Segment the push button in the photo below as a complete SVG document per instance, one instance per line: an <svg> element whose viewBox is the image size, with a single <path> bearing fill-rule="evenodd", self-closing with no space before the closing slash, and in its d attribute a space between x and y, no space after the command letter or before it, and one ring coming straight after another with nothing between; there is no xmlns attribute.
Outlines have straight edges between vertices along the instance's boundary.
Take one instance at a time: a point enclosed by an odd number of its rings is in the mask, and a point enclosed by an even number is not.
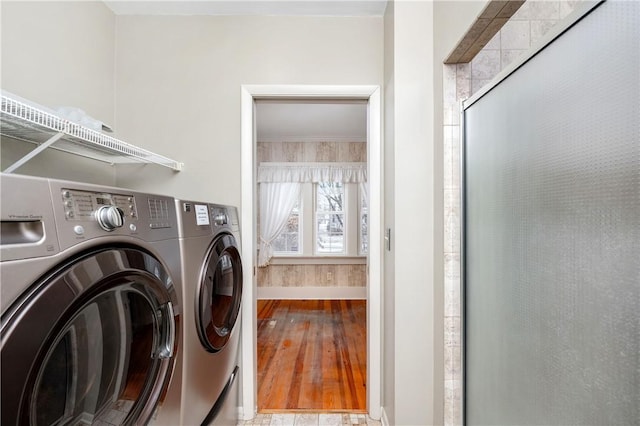
<svg viewBox="0 0 640 426"><path fill-rule="evenodd" d="M78 235L82 235L84 234L84 230L83 226L77 225L73 228L74 233Z"/></svg>

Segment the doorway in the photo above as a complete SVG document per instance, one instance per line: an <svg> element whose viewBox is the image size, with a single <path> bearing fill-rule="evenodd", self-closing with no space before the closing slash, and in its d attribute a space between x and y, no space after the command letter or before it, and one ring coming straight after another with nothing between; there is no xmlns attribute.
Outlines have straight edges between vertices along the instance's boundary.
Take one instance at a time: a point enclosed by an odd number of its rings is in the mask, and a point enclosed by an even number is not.
<svg viewBox="0 0 640 426"><path fill-rule="evenodd" d="M257 288L256 284L257 266L256 233L257 203L255 185L257 168L256 151L255 101L260 99L361 100L367 103L367 160L369 191L369 261L366 267L367 367L367 408L371 418L380 418L381 408L380 385L381 373L381 305L382 211L382 193L381 180L382 176L380 91L378 86L243 86L242 91L242 239L245 270L245 302L243 306L243 349L242 359L243 369L243 410L245 419L252 419L256 413L257 387Z"/></svg>
<svg viewBox="0 0 640 426"><path fill-rule="evenodd" d="M263 413L287 410L308 410L366 412L366 266L368 246L367 171L367 104L364 100L261 99L256 101L257 221L258 238L257 307L258 322L257 331L257 391L258 412Z"/></svg>

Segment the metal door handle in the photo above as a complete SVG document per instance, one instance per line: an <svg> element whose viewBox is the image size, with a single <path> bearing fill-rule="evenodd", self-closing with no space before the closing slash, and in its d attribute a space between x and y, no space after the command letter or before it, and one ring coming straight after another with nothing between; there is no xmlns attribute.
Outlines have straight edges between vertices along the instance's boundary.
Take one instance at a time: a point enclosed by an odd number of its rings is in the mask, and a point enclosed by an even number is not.
<svg viewBox="0 0 640 426"><path fill-rule="evenodd" d="M159 359L171 358L174 354L175 337L176 329L173 305L169 300L166 304L160 306L160 310L162 325L160 336L160 342L157 353Z"/></svg>

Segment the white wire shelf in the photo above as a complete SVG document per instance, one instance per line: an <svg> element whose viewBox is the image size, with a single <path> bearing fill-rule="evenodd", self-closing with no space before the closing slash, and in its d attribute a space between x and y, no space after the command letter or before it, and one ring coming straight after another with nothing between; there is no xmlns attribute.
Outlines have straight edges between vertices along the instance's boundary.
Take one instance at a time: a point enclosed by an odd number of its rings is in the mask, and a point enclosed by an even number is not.
<svg viewBox="0 0 640 426"><path fill-rule="evenodd" d="M11 138L36 144L40 146L12 166L4 172L12 171L46 148L50 148L112 164L131 163L151 163L167 167L177 171L182 169L183 163L168 158L130 144L55 115L49 112L2 94L0 130L0 134Z"/></svg>

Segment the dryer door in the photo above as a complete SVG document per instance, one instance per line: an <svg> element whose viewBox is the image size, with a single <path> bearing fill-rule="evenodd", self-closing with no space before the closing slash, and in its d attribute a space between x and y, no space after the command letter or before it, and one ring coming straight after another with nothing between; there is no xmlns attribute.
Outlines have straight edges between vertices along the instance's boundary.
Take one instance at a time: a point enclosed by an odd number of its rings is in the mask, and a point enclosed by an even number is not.
<svg viewBox="0 0 640 426"><path fill-rule="evenodd" d="M124 247L97 249L73 259L45 277L2 317L1 370L2 425L114 424L147 424L169 382L173 368L177 327L173 306L177 299L171 278L161 263L149 253L135 248Z"/></svg>
<svg viewBox="0 0 640 426"><path fill-rule="evenodd" d="M224 348L237 321L241 303L242 293L242 265L238 246L234 237L229 234L220 234L214 241L210 247L201 276L196 319L198 332L201 342L207 351L216 352Z"/></svg>

